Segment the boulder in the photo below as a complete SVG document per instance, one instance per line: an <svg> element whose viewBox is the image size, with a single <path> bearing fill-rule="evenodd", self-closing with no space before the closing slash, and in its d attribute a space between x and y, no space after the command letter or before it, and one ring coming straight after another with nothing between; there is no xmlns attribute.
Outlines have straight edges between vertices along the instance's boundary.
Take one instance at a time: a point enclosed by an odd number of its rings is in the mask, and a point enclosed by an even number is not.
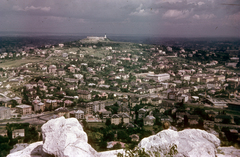
<svg viewBox="0 0 240 157"><path fill-rule="evenodd" d="M42 126L43 146L43 152L49 155L61 157L72 157L77 156L92 157L99 156L97 152L87 143L88 141L87 135L80 124L77 119L73 118L65 119L64 117L60 117L60 118L50 120Z"/></svg>
<svg viewBox="0 0 240 157"><path fill-rule="evenodd" d="M236 149L235 147L231 146L229 147L219 147L217 148L217 152L218 152L216 156L219 157L240 157L240 149Z"/></svg>
<svg viewBox="0 0 240 157"><path fill-rule="evenodd" d="M24 149L20 151L15 152L8 155L7 157L42 157L42 149L43 143L41 140L40 142L36 142L31 144L27 147Z"/></svg>
<svg viewBox="0 0 240 157"><path fill-rule="evenodd" d="M28 146L30 145L27 143L18 143L13 146L13 149L10 150L10 153L12 153L23 150L24 149Z"/></svg>
<svg viewBox="0 0 240 157"><path fill-rule="evenodd" d="M10 154L6 157L45 157L49 156L64 157L74 157L78 156L89 157L117 157L117 153L125 153L124 149L101 152L97 152L87 143L88 139L86 134L77 119L73 118L65 119L64 117L60 117L49 121L42 126L42 131L43 141L30 144L29 146L22 150ZM180 157L186 156L189 157L212 157L219 156L217 157L230 156L239 156L240 150L233 147L219 147L220 141L216 136L205 131L197 129L187 129L178 132L170 129L159 132L155 135L142 139L139 144L137 149L142 149L144 148L147 153L153 156L154 152L158 152L161 157L168 155L172 148L176 148L178 153L173 156Z"/></svg>
<svg viewBox="0 0 240 157"><path fill-rule="evenodd" d="M176 156L198 157L207 157L205 156L212 157L210 156L215 157L216 153L217 153L217 149L220 145L220 141L215 135L208 133L205 131L197 129L186 129L182 131L178 132L173 130L167 129L169 130L164 130L156 134L146 138L142 139L138 146L139 146L140 149L144 148L150 155L155 153L153 152L157 152L162 156L168 155L170 152L171 148L175 148L172 146L176 146L177 153Z"/></svg>

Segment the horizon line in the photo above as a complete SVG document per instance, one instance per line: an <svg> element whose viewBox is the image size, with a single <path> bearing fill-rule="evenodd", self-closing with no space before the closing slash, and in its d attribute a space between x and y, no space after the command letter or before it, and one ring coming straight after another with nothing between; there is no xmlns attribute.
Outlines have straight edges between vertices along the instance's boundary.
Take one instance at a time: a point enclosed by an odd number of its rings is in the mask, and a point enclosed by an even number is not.
<svg viewBox="0 0 240 157"><path fill-rule="evenodd" d="M103 38L105 34L108 36L134 36L143 37L147 37L168 38L240 38L240 36L225 36L221 35L217 36L190 36L178 35L176 36L164 34L158 34L160 35L154 34L127 34L103 33L69 33L51 32L31 32L13 31L0 31L0 36L26 36L30 37L41 36L80 36L78 35L85 36L89 36L98 35L102 34Z"/></svg>

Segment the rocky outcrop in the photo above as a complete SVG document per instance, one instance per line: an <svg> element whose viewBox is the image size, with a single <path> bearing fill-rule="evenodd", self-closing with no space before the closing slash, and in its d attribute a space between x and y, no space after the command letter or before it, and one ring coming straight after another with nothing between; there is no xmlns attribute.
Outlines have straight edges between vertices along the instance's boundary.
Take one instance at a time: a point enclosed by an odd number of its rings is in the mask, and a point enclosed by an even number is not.
<svg viewBox="0 0 240 157"><path fill-rule="evenodd" d="M30 145L27 143L19 143L15 145L14 145L13 149L10 150L10 153L12 153L22 150Z"/></svg>
<svg viewBox="0 0 240 157"><path fill-rule="evenodd" d="M158 134L142 139L142 140L139 144L139 148L144 148L149 154L153 154L154 152L158 152L163 156L167 155L170 151L170 150L174 145L177 146L177 152L178 152L176 156L198 157L215 157L215 156L217 152L217 148L220 144L220 140L214 135L210 134L205 131L197 129L187 129L179 132L168 129L160 132Z"/></svg>
<svg viewBox="0 0 240 157"><path fill-rule="evenodd" d="M8 155L8 157L14 157L29 156L33 155L47 156L70 157L82 156L87 157L97 157L101 155L93 149L87 142L88 142L87 134L84 132L82 127L78 121L77 119L73 118L65 119L64 117L60 117L60 118L50 120L42 126L42 130L43 142L39 142L31 144L30 146L21 151Z"/></svg>
<svg viewBox="0 0 240 157"><path fill-rule="evenodd" d="M87 157L116 157L118 153L124 153L124 150L117 150L102 152L97 152L88 144L88 140L87 136L79 122L74 118L65 119L64 117L60 117L49 121L42 126L42 131L43 141L31 144L26 148L22 150L8 155L8 157L45 157L49 156L64 157L74 157L78 156ZM143 147L149 154L153 154L154 152L158 152L162 156L166 156L171 150L172 146L177 146L176 148L178 153L174 156L181 157L185 156L188 157L213 157L217 156L221 157L225 156L236 156L239 154L239 150L232 147L219 147L220 141L216 136L205 131L197 129L188 129L178 132L170 129L159 132L158 134L142 139L138 146L141 150Z"/></svg>
<svg viewBox="0 0 240 157"><path fill-rule="evenodd" d="M42 149L43 143L42 141L40 142L36 142L31 144L27 147L24 149L20 151L15 152L8 155L7 157L42 157L42 152L43 154Z"/></svg>
<svg viewBox="0 0 240 157"><path fill-rule="evenodd" d="M93 157L98 156L98 153L87 143L88 141L87 135L83 130L82 126L80 124L77 119L73 118L66 119L63 117L59 117L61 118L51 120L42 126L43 146L43 152L50 155L57 156L77 156L81 155L87 157Z"/></svg>
<svg viewBox="0 0 240 157"><path fill-rule="evenodd" d="M216 156L219 157L240 157L240 149L236 149L236 148L232 146L230 147L218 147L217 152L218 152Z"/></svg>

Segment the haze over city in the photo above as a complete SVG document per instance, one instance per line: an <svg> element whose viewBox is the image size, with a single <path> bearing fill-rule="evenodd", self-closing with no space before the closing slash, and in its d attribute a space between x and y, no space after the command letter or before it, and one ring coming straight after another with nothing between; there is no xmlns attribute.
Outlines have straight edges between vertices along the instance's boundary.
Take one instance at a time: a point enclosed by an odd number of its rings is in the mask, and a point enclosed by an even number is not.
<svg viewBox="0 0 240 157"><path fill-rule="evenodd" d="M226 1L222 0L203 0L199 1L195 0L170 0L166 1L144 0L126 0L116 1L106 0L102 1L96 0L89 1L85 0L73 0L69 1L61 0L43 0L39 1L35 0L2 0L0 4L1 15L0 20L0 32L4 33L9 32L20 32L24 33L28 32L37 33L44 33L46 34L53 33L57 34L62 33L82 34L80 33L95 34L103 34L105 33L115 35L144 35L151 36L151 35L167 37L239 37L240 5L240 0L230 0Z"/></svg>

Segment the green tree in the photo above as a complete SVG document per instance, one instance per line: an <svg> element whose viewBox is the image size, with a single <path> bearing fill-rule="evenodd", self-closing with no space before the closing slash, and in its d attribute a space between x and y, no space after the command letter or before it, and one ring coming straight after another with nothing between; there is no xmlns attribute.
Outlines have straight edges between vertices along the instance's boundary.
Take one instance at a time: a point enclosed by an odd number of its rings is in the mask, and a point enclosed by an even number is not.
<svg viewBox="0 0 240 157"><path fill-rule="evenodd" d="M112 149L121 149L122 147L120 143L116 143L113 147Z"/></svg>
<svg viewBox="0 0 240 157"><path fill-rule="evenodd" d="M107 117L105 125L106 124L108 126L112 125L111 124L111 120L112 119L108 118Z"/></svg>

